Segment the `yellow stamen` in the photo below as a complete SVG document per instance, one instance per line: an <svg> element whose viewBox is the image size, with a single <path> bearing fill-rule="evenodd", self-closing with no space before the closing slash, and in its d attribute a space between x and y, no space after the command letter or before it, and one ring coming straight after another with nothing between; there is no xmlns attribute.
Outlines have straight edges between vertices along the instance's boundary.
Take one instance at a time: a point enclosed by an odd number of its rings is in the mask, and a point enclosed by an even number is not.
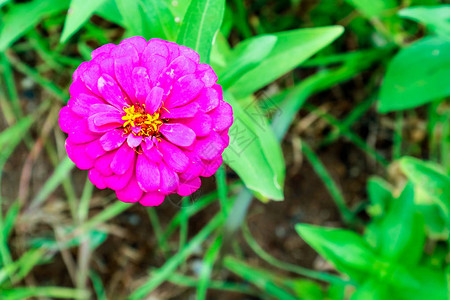
<svg viewBox="0 0 450 300"><path fill-rule="evenodd" d="M160 118L160 110L151 115L152 114L145 113L145 106L134 105L129 107L124 105L123 110L127 114L121 118L125 121L122 127L124 128L126 134L132 133L136 136L145 136L143 137L151 136L155 136L159 135L159 129L163 122ZM140 131L136 133L132 129L136 127L140 127Z"/></svg>

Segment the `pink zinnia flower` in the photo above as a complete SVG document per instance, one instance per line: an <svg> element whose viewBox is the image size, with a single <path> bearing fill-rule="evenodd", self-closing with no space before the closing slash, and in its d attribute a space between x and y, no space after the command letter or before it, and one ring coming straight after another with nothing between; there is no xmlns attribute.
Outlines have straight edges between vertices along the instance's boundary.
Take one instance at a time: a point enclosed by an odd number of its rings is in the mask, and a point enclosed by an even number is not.
<svg viewBox="0 0 450 300"><path fill-rule="evenodd" d="M59 123L62 130L67 133L66 148L68 155L78 168L89 170L89 178L99 189L110 188L115 190L118 199L124 202L139 202L146 206L154 206L162 203L166 195L176 193L185 197L199 189L201 182L199 176L207 177L214 174L223 161L221 154L229 144L228 130L233 121L231 105L223 101L221 85L216 84L217 76L209 65L200 63L198 54L187 47L158 39L148 41L140 36L123 40L119 45L108 44L92 51L92 60L81 64L74 73L70 91L71 97L67 105L61 109Z"/></svg>

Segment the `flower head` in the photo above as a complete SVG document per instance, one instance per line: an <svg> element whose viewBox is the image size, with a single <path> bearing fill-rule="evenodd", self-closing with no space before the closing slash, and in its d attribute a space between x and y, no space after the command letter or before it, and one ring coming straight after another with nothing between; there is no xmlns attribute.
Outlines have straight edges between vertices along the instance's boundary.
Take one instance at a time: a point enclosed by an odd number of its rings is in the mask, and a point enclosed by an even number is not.
<svg viewBox="0 0 450 300"><path fill-rule="evenodd" d="M231 105L223 101L222 88L216 83L217 77L210 66L199 62L199 56L195 51L183 46L158 39L148 41L140 36L123 40L119 45L108 44L92 51L92 60L81 64L74 73L70 91L71 97L67 105L61 109L59 123L62 130L67 133L66 148L69 157L79 168L89 170L89 178L99 189L110 188L115 190L118 199L124 202L139 202L146 206L160 205L168 194L177 193L182 196L189 196L201 186L200 176L207 177L213 175L222 163L222 153L229 143L228 130L233 120Z"/></svg>

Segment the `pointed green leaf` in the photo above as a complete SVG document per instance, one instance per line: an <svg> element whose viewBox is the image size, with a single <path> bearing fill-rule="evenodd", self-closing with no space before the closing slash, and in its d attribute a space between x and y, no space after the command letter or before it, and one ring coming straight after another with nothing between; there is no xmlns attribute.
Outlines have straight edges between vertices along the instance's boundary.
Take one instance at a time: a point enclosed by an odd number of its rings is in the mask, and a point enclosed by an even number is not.
<svg viewBox="0 0 450 300"><path fill-rule="evenodd" d="M387 209L393 198L391 188L387 182L381 178L377 177L373 177L368 180L367 187L367 191L369 199L371 205L368 210L369 214L373 217L377 217L383 215Z"/></svg>
<svg viewBox="0 0 450 300"><path fill-rule="evenodd" d="M220 28L223 18L225 7L225 0L192 0L183 19L177 41L178 43L186 46L198 52L200 56L200 62L209 63L210 55L214 37Z"/></svg>
<svg viewBox="0 0 450 300"><path fill-rule="evenodd" d="M225 90L238 80L246 73L257 66L269 55L276 43L278 37L271 35L266 35L253 39L248 43L242 43L233 49L228 62L227 67L219 76L219 82Z"/></svg>
<svg viewBox="0 0 450 300"><path fill-rule="evenodd" d="M68 40L71 36L79 30L82 26L106 0L92 0L88 1L80 0L71 0L70 7L66 17L65 23L61 38L61 42L63 43Z"/></svg>
<svg viewBox="0 0 450 300"><path fill-rule="evenodd" d="M347 0L345 1L352 5L367 17L379 17L391 10L397 6L396 0Z"/></svg>
<svg viewBox="0 0 450 300"><path fill-rule="evenodd" d="M225 94L225 99L233 106L234 121L229 131L230 139L230 144L223 154L224 160L240 177L248 188L266 198L277 200L284 200L283 189L285 174L285 165L280 144L277 141L272 130L268 125L267 119L262 111L256 106L254 102L247 102L245 105L243 101L238 102L233 99L229 94Z"/></svg>
<svg viewBox="0 0 450 300"><path fill-rule="evenodd" d="M399 198L394 199L390 209L386 216L382 220L376 230L378 237L377 249L380 254L391 261L412 265L418 263L422 255L425 241L425 234L423 218L417 213L414 201L414 190L412 185L408 184L403 191Z"/></svg>
<svg viewBox="0 0 450 300"><path fill-rule="evenodd" d="M421 6L411 7L400 10L398 14L402 17L409 19L414 20L423 24L436 33L436 34L449 37L450 35L450 5L440 5L436 6Z"/></svg>
<svg viewBox="0 0 450 300"><path fill-rule="evenodd" d="M115 0L118 9L122 17L123 21L123 25L127 31L127 36L134 36L136 35L143 36L144 32L143 19L142 19L140 2L137 0Z"/></svg>
<svg viewBox="0 0 450 300"><path fill-rule="evenodd" d="M97 10L96 9L96 14L107 20L111 22L119 25L124 26L124 21L122 16L118 9L117 5L115 1L108 0L108 1L103 2L103 4L99 6Z"/></svg>
<svg viewBox="0 0 450 300"><path fill-rule="evenodd" d="M176 31L178 28L175 22L175 18L168 6L166 1L156 0L140 0L143 11L145 31L145 37L149 39L152 38L158 38L171 41L175 41L176 35Z"/></svg>
<svg viewBox="0 0 450 300"><path fill-rule="evenodd" d="M413 108L443 97L450 95L450 86L447 81L450 76L450 40L434 37L427 37L403 49L391 60L381 87L378 110L383 113L399 110Z"/></svg>
<svg viewBox="0 0 450 300"><path fill-rule="evenodd" d="M408 178L410 180L425 193L429 195L439 206L447 219L447 224L450 225L450 177L440 170L438 166L410 157L405 157L400 160L400 166L402 170Z"/></svg>
<svg viewBox="0 0 450 300"><path fill-rule="evenodd" d="M297 224L296 229L299 235L315 250L328 261L335 266L337 270L346 274L356 281L361 282L365 280L369 274L383 267L377 260L373 251L364 239L360 236L348 230L320 227L304 224Z"/></svg>
<svg viewBox="0 0 450 300"><path fill-rule="evenodd" d="M39 23L44 18L61 12L67 9L69 5L69 0L35 0L30 2L22 4L16 4L7 12L5 16L2 16L2 21L0 25L0 51L3 51L28 31Z"/></svg>
<svg viewBox="0 0 450 300"><path fill-rule="evenodd" d="M239 99L246 97L290 71L323 48L328 45L343 33L343 27L339 26L330 26L324 27L301 29L277 33L270 36L277 36L277 41L270 54L259 65L248 72L239 79L229 90ZM248 46L253 40L262 37L258 36L243 42Z"/></svg>

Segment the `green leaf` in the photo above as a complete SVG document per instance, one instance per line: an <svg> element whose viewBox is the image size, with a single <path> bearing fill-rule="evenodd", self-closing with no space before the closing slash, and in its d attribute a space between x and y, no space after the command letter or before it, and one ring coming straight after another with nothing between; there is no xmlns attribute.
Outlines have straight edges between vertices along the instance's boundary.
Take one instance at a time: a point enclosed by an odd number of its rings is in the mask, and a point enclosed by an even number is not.
<svg viewBox="0 0 450 300"><path fill-rule="evenodd" d="M350 4L360 11L367 17L378 17L383 16L386 12L386 11L394 8L398 5L395 0L345 0Z"/></svg>
<svg viewBox="0 0 450 300"><path fill-rule="evenodd" d="M414 201L414 190L412 185L408 184L403 191L399 198L394 200L388 213L374 230L376 231L378 238L376 248L381 255L391 261L412 265L418 263L422 255L425 241L425 234L423 218L417 213Z"/></svg>
<svg viewBox="0 0 450 300"><path fill-rule="evenodd" d="M226 101L230 103L233 107L234 121L229 131L230 139L230 144L223 153L224 160L240 177L248 188L264 197L276 200L284 200L283 189L285 174L285 165L280 144L277 141L272 130L268 125L267 119L262 111L256 106L254 102L247 103L235 101L229 94L225 94Z"/></svg>
<svg viewBox="0 0 450 300"><path fill-rule="evenodd" d="M448 294L446 278L444 270L420 266L415 266L409 268L399 267L393 272L392 272L390 277L387 277L391 286L391 299L408 300L421 300L425 299L430 300L448 300Z"/></svg>
<svg viewBox="0 0 450 300"><path fill-rule="evenodd" d="M144 17L145 35L146 38L158 38L171 41L175 41L176 35L177 26L175 22L175 18L172 13L165 1L157 0L140 0L141 5L143 8Z"/></svg>
<svg viewBox="0 0 450 300"><path fill-rule="evenodd" d="M336 269L348 275L353 279L359 282L363 282L370 273L372 273L379 268L383 267L376 259L374 252L362 237L348 230L320 227L304 224L297 224L296 229L299 235L315 250L328 261L334 265Z"/></svg>
<svg viewBox="0 0 450 300"><path fill-rule="evenodd" d="M375 279L369 279L352 294L351 300L374 300L391 299L391 294L386 284Z"/></svg>
<svg viewBox="0 0 450 300"><path fill-rule="evenodd" d="M99 6L97 10L96 9L96 14L107 20L111 22L119 25L124 26L124 20L119 10L115 1L108 0L108 1L103 2L103 4Z"/></svg>
<svg viewBox="0 0 450 300"><path fill-rule="evenodd" d="M11 1L12 0L0 0L0 8L7 4L7 3Z"/></svg>
<svg viewBox="0 0 450 300"><path fill-rule="evenodd" d="M60 41L63 43L69 39L72 35L78 31L83 24L89 20L89 19L94 13L106 0L92 0L88 1L80 0L71 0L70 7L66 18L64 27Z"/></svg>
<svg viewBox="0 0 450 300"><path fill-rule="evenodd" d="M222 74L219 74L219 82L225 90L232 85L246 73L257 66L269 55L276 43L278 37L271 35L266 35L251 40L247 43L242 43L235 47L229 58L226 70L224 70Z"/></svg>
<svg viewBox="0 0 450 300"><path fill-rule="evenodd" d="M392 201L393 199L391 188L387 182L381 178L377 177L373 177L368 180L367 187L367 191L369 199L371 205L368 210L369 215L373 217L377 217L383 215Z"/></svg>
<svg viewBox="0 0 450 300"><path fill-rule="evenodd" d="M303 29L295 30L277 33L270 35L277 37L277 41L270 54L257 66L242 76L229 90L239 99L243 98L253 93L296 67L323 48L328 45L343 33L343 27L339 26L324 27ZM254 39L263 37L259 36L245 41L245 45L252 43Z"/></svg>
<svg viewBox="0 0 450 300"><path fill-rule="evenodd" d="M15 41L36 25L42 20L47 17L61 12L67 9L69 5L69 0L34 0L34 1L22 4L15 4L6 14L3 18L2 23L0 26L0 51L4 51Z"/></svg>
<svg viewBox="0 0 450 300"><path fill-rule="evenodd" d="M223 18L225 7L225 0L191 0L185 16L182 22L180 31L177 39L178 43L186 46L198 52L200 56L200 62L209 63L210 55L214 37L220 28Z"/></svg>
<svg viewBox="0 0 450 300"><path fill-rule="evenodd" d="M400 160L400 166L402 170L408 178L410 180L439 205L447 220L447 225L450 225L450 177L440 170L436 165L429 163L410 157L405 157Z"/></svg>
<svg viewBox="0 0 450 300"><path fill-rule="evenodd" d="M427 235L432 239L446 241L449 236L449 228L447 228L445 218L443 218L442 213L438 205L437 206L434 202L430 204L426 203L417 205L417 209L422 215L424 219L425 224L427 231Z"/></svg>
<svg viewBox="0 0 450 300"><path fill-rule="evenodd" d="M450 78L450 40L433 37L429 37L416 42L410 46L401 50L392 60L389 65L380 92L380 99L378 110L383 113L416 107L431 101L450 95L450 86L447 79Z"/></svg>
<svg viewBox="0 0 450 300"><path fill-rule="evenodd" d="M403 17L409 19L414 20L421 23L425 25L434 32L439 35L446 36L450 36L450 5L439 5L437 6L421 6L411 7L400 10L398 14Z"/></svg>
<svg viewBox="0 0 450 300"><path fill-rule="evenodd" d="M299 298L306 300L321 300L325 299L324 294L320 285L314 281L301 279L296 279L298 280L293 280L292 284L294 290L297 294Z"/></svg>
<svg viewBox="0 0 450 300"><path fill-rule="evenodd" d="M142 36L144 33L143 18L142 20L141 9L140 4L138 0L115 0L118 9L122 17L123 21L123 25L127 31L127 36L133 36L137 35Z"/></svg>

